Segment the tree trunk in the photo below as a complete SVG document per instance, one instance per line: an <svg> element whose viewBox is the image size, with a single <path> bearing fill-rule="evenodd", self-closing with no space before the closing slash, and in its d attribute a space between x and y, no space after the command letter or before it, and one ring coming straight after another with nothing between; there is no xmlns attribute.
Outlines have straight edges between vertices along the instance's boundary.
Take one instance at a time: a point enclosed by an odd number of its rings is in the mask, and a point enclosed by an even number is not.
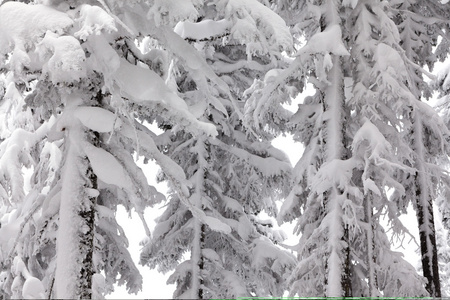
<svg viewBox="0 0 450 300"><path fill-rule="evenodd" d="M56 298L83 299L92 299L92 278L95 272L93 261L96 199L92 191L97 189L97 177L93 172L88 159L82 153L83 144L90 142L95 145L98 143L98 136L94 134L91 142L86 140L86 131L76 126L66 128L65 151L65 158L61 181L62 181L59 223L57 242L57 262L55 274L55 282Z"/></svg>
<svg viewBox="0 0 450 300"><path fill-rule="evenodd" d="M415 177L416 212L419 230L423 275L427 280L426 289L432 297L441 297L439 273L435 231L433 209L433 201L430 194L429 188L430 182L427 182L426 176L427 172L423 164L425 159L424 149L423 128L420 117L416 112L414 123L414 149L417 155L416 164L415 166L417 170Z"/></svg>
<svg viewBox="0 0 450 300"><path fill-rule="evenodd" d="M202 253L203 246L204 240L204 235L205 225L201 223L201 221L195 218L194 238L192 250L192 262L193 266L192 285L192 297L196 299L203 299L204 295L203 296L203 291L202 284L203 286L202 272L204 265Z"/></svg>
<svg viewBox="0 0 450 300"><path fill-rule="evenodd" d="M374 242L374 225L372 220L373 216L373 208L372 193L369 193L369 195L365 197L364 201L365 209L365 221L367 224L367 269L368 273L369 297L379 297L380 295L378 288L376 273L375 269Z"/></svg>
<svg viewBox="0 0 450 300"><path fill-rule="evenodd" d="M202 253L204 246L205 232L206 228L202 221L195 217L194 218L194 237L192 247L192 262L193 266L192 285L192 297L199 299L204 299L203 278L204 261ZM205 192L205 182L207 175L206 169L208 164L208 160L209 144L205 141L203 137L199 137L195 149L197 151L198 163L199 167L195 175L196 179L196 184L194 197L195 201L194 205L198 210L203 210L203 196Z"/></svg>
<svg viewBox="0 0 450 300"><path fill-rule="evenodd" d="M327 203L328 213L332 215L333 224L330 224L329 239L331 247L330 255L327 262L326 297L350 297L352 293L351 288L350 260L349 258L350 252L346 228L342 221L342 209L338 199L342 196L342 192L338 187L334 187L327 198ZM342 68L342 62L338 56L332 56L333 66L328 74L329 86L325 91L324 104L324 114L327 114L323 142L325 146L325 162L330 162L336 159L340 160L345 158L344 124L346 117L344 107L344 80ZM339 249L343 240L347 246L343 249ZM342 261L345 263L338 263Z"/></svg>
<svg viewBox="0 0 450 300"><path fill-rule="evenodd" d="M416 214L418 223L420 243L422 267L423 271L423 276L427 279L427 283L425 287L432 297L441 297L441 292L439 274L435 228L434 224L433 203L431 197L422 191L420 180L421 175L416 172Z"/></svg>

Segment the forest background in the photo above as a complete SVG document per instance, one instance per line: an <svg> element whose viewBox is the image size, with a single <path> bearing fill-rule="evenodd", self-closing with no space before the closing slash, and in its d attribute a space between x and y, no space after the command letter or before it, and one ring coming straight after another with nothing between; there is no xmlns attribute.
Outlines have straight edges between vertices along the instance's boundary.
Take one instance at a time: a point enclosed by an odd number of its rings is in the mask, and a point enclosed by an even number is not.
<svg viewBox="0 0 450 300"><path fill-rule="evenodd" d="M126 1L39 0L33 1L1 1L0 14L0 284L1 298L102 298L120 284L131 294L141 291L144 282L130 251L122 213L135 214L144 228L138 262L147 268L170 274L166 283L175 285L173 298L227 298L288 295L342 297L411 297L448 295L450 274L449 229L450 225L448 159L450 137L449 114L450 65L444 65L438 74L434 64L446 61L450 48L450 7L446 1L416 0L403 1L335 0L134 0ZM420 266L417 271L398 249L399 243L415 236L419 247ZM276 138L288 134L298 147L295 167L284 151L294 143L273 144ZM290 245L275 224L293 224L296 242ZM145 174L148 163L167 189L159 187ZM153 224L144 213L152 209L158 216ZM415 229L404 217L415 215ZM428 101L434 96L437 101L432 107ZM146 291L146 299L155 291Z"/></svg>

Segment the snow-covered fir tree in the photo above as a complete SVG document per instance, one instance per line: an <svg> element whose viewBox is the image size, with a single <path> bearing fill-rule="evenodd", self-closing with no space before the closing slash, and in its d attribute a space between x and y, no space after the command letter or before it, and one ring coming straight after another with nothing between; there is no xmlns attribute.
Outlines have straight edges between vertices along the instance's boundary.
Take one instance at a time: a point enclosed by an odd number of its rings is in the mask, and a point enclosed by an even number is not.
<svg viewBox="0 0 450 300"><path fill-rule="evenodd" d="M410 133L414 123L411 119L411 109L416 117L426 118L424 123L436 142L432 145L426 143L423 147L437 155L445 143L447 131L439 117L413 93L425 87L422 68L411 61L403 50L399 30L391 18L394 9L387 2L373 3L366 1L327 1L317 2L277 1L278 8L285 17L298 17L288 22L296 33L303 34L307 44L297 51L297 57L288 69L282 72L278 81L261 89L262 100L281 98L273 92L290 77L297 76L301 84L307 79L316 87L316 94L305 99L290 122L295 137L305 144L305 150L294 172L298 183L282 207L280 221L290 221L298 217L297 231L302 233L298 248L300 261L292 276L292 293L301 295L354 296L398 295L411 296L435 294L427 285L427 292L423 286L425 281L414 272L414 268L402 259L400 254L392 251L385 232L380 223L380 214L388 214L390 227L397 236L408 232L397 217L405 211L409 201L416 203L416 190L412 181L416 174L430 174L424 195L431 199L437 195L438 182L442 182L444 173L431 158L433 172L421 172L416 168L420 162L416 148L411 145ZM253 119L260 128L266 124L264 112L254 110ZM388 200L387 189L394 191L394 199ZM340 157L332 156L339 150ZM407 280L404 274L411 274ZM331 226L330 220L337 222ZM336 231L340 238L336 241Z"/></svg>
<svg viewBox="0 0 450 300"><path fill-rule="evenodd" d="M370 145L376 145L377 149L366 151L364 171L362 177L366 200L371 202L365 206L370 207L371 214L379 215L385 210L394 236L401 236L408 232L398 219L400 213L405 213L407 205L416 198L408 187L418 171L410 166L416 166L417 158L414 147L411 147L408 137L413 126L408 117L412 106L418 115L432 117L435 124L432 132L436 135L436 139L441 146L445 145L443 135L447 134L442 122L429 106L421 104L412 92L415 88L411 84L417 76L417 71L401 49L402 40L395 24L389 17L390 6L385 5L365 4L355 8L356 18L352 20L355 28L353 54L355 67L353 75L354 82L352 103L356 109L356 114L363 119L365 124L355 134L353 144L353 156L357 158L355 151L360 133L364 134ZM382 286L377 274L391 274L395 276L396 272L385 272L395 264L383 259L375 239L373 259L378 266L368 276L371 297L379 289L386 295L425 295L420 278L413 272L412 277L406 279L404 275L397 274L396 286L386 286L387 290ZM367 135L367 124L371 124L375 131ZM388 187L394 193L389 199L386 194ZM383 249L384 253L389 250L389 244L384 244L388 249ZM409 269L413 270L412 266L404 266L405 270ZM435 191L429 190L431 198ZM381 141L376 140L377 136L382 137ZM378 155L384 152L384 158ZM373 231L377 228L382 228L377 224ZM366 163L371 160L370 166ZM370 201L367 194L371 195Z"/></svg>
<svg viewBox="0 0 450 300"><path fill-rule="evenodd" d="M258 296L281 296L286 288L301 296L433 296L448 295L449 261L448 252L449 211L448 192L448 118L450 76L447 67L431 88L424 78L437 60L445 60L449 51L450 4L428 0L389 1L349 0L181 0L127 1L38 0L32 1L6 1L0 9L0 298L101 298L113 290L113 284L125 284L130 294L139 291L143 281L127 250L128 242L115 216L118 204L140 215L147 234L140 262L164 272L173 271L167 283L176 283L175 298L222 298ZM392 248L386 229L392 232L392 237L403 239L409 229L398 220L410 203L415 208L419 225L423 277ZM168 181L170 189L167 206L151 236L142 214L147 207L166 199L151 186L134 160L138 156L155 160L161 168L160 180ZM275 200L287 196L278 218L279 222L296 221L298 262L278 246L284 238L261 213L277 217ZM270 145L272 138L287 131L306 147L293 173L285 155ZM314 86L315 95L303 99L296 114L290 113L281 106L304 90L308 82ZM442 119L424 100L431 96L434 88L439 88ZM165 132L158 136L137 120L155 122ZM442 221L436 233L433 209L436 199ZM297 38L293 58L291 36ZM383 216L387 216L387 228L381 225Z"/></svg>
<svg viewBox="0 0 450 300"><path fill-rule="evenodd" d="M203 74L196 74L180 69L181 75L177 85L190 101L190 107L200 118L214 123L219 134L215 139L204 136L194 136L189 133L165 133L167 142L163 145L168 154L182 166L191 184L191 193L185 200L173 191L167 209L158 220L153 237L146 243L141 258L142 262L165 272L175 269L168 282L176 284L175 298L230 298L251 296L282 295L286 276L295 262L292 256L273 244L282 242L282 236L258 216L263 210L274 217L276 209L274 201L285 193L289 182L290 166L285 156L266 141L260 141L249 132L245 131L242 125L243 102L239 101L244 90L248 88L256 76L264 76L265 71L275 67L281 56L279 49L291 47L291 37L283 21L267 7L254 0L248 1L206 1L200 9L198 22L179 22L174 29L185 41L193 44L208 61L217 79L226 84L226 90L213 82L209 84ZM183 262L184 253L191 257Z"/></svg>
<svg viewBox="0 0 450 300"><path fill-rule="evenodd" d="M9 202L8 215L2 219L2 291L8 297L100 298L112 290L115 283L126 284L129 292L134 293L141 289L142 279L126 248L128 243L122 229L115 219L116 205L123 205L130 212L133 208L141 217L145 207L160 201L163 196L150 186L142 172L135 164L132 153L143 154L146 159L155 159L175 186L181 191L187 190L183 171L171 160L159 151L153 140L154 134L134 120L136 109L145 110L147 114L159 114L163 120L193 134L216 135L214 127L198 120L190 113L184 101L167 85L154 66L162 58L157 56L138 63L129 48L139 34L153 34L149 21L157 22L165 12L158 11L151 13L154 6L142 3L101 2L101 6L85 4L81 1L54 1L43 4L4 3L0 9L0 50L6 75L5 82L9 92L2 100L6 115L22 109L24 88L31 90L25 99L27 110L33 112L33 119L28 120L26 131L19 126L13 127L9 133L2 129L1 160L13 159L14 165L2 168L7 172L2 183L2 200ZM22 165L26 167L33 165L29 192L23 190ZM188 18L192 12L189 4L180 14Z"/></svg>
<svg viewBox="0 0 450 300"><path fill-rule="evenodd" d="M345 16L345 8L337 1L323 1L306 5L310 13L304 13L304 17L312 20L298 21L313 26L305 35L311 35L305 46L298 50L298 55L287 72L297 72L300 67L300 78L313 77L317 93L306 101L299 109L305 114L300 117L306 126L295 133L297 137L301 136L305 144L305 150L295 169L296 186L281 209L280 220L290 220L300 217L296 230L303 232L297 249L299 262L291 277L291 293L306 296L321 295L333 297L351 296L349 225L352 220L344 218L344 204L355 210L353 200L359 190L353 186L349 167L347 146L349 141L347 134L349 111L345 106L344 81L345 59L349 54L343 41L346 34L342 29ZM301 108L309 109L308 113Z"/></svg>
<svg viewBox="0 0 450 300"><path fill-rule="evenodd" d="M406 189L410 191L415 191L415 195L411 195L417 216L421 249L423 274L427 281L426 289L432 296L441 297L438 264L438 253L436 243L436 237L434 225L433 204L438 196L438 188L442 181L446 181L447 175L440 166L446 165L447 152L444 146L448 133L440 121L433 117L435 113L422 101L432 95L430 89L424 81L423 76L425 72L421 68L427 66L431 71L436 60L445 58L449 52L448 33L449 26L447 21L449 16L448 4L432 1L412 1L398 2L394 1L392 11L396 16L396 22L399 27L401 43L406 59L411 62L406 65L409 76L407 87L417 102L413 103L408 118L412 125L406 138L410 143L415 156L413 166L417 172L414 177L415 182ZM439 35L443 38L443 42L437 44ZM435 53L431 52L436 45Z"/></svg>

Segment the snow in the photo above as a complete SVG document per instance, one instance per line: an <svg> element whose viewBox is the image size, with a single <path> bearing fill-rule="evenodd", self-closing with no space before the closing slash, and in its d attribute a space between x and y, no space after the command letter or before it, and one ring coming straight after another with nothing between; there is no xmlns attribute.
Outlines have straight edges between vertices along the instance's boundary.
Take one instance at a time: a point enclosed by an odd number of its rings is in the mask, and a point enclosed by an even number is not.
<svg viewBox="0 0 450 300"><path fill-rule="evenodd" d="M77 270L77 240L73 237L77 237L78 223L75 215L76 215L79 193L79 187L83 185L78 173L78 161L79 153L73 143L79 140L81 133L75 129L70 128L69 135L74 141L68 139L67 144L68 150L65 155L67 155L62 173L62 180L61 199L59 213L59 217L60 221L57 236L57 247L55 279L55 293L56 298L74 298L76 288L74 278L76 278Z"/></svg>
<svg viewBox="0 0 450 300"><path fill-rule="evenodd" d="M221 264L221 260L220 257L215 250L209 248L205 248L201 250L202 256L207 259L211 261L212 262Z"/></svg>
<svg viewBox="0 0 450 300"><path fill-rule="evenodd" d="M201 40L213 38L222 36L228 32L232 24L229 20L220 20L216 21L208 19L195 23L188 21L179 22L175 27L173 31L185 39L187 38L199 41Z"/></svg>
<svg viewBox="0 0 450 300"><path fill-rule="evenodd" d="M130 139L133 139L137 137L140 141L140 145L142 149L146 151L150 157L154 159L161 168L164 173L168 176L169 180L177 186L178 185L182 191L182 195L189 195L189 191L188 188L190 184L186 179L185 174L182 168L175 162L170 158L164 154L160 152L156 145L154 140L150 136L139 130L136 132L129 124L124 124L120 132Z"/></svg>
<svg viewBox="0 0 450 300"><path fill-rule="evenodd" d="M229 146L217 139L209 141L212 144L217 145L226 150L237 157L237 158L246 162L267 177L272 176L287 174L291 173L291 167L290 163L285 155L280 155L280 152L274 150L272 146L268 146L269 153L273 153L277 156L283 159L282 161L270 156L265 158L257 155L252 154L242 149L234 147Z"/></svg>
<svg viewBox="0 0 450 300"><path fill-rule="evenodd" d="M350 8L355 9L356 5L358 4L358 0L343 0L342 3L343 6L352 7Z"/></svg>
<svg viewBox="0 0 450 300"><path fill-rule="evenodd" d="M193 125L196 131L202 131L209 135L213 136L217 135L217 131L214 125L198 121L189 111L187 104L165 84L164 80L151 70L138 66L132 65L122 58L119 70L114 75L114 79L120 89L123 96L131 99L136 102L145 102L147 101L164 104L169 111L183 120L188 122Z"/></svg>
<svg viewBox="0 0 450 300"><path fill-rule="evenodd" d="M290 266L294 266L296 262L294 256L286 252L281 250L274 245L271 241L264 237L260 237L259 239L255 240L253 244L252 255L252 264L254 268L259 269L263 268L268 266L274 272L282 276L289 267Z"/></svg>
<svg viewBox="0 0 450 300"><path fill-rule="evenodd" d="M20 257L16 256L14 259L12 269L12 273L16 275L15 279L23 277L25 280L24 285L23 283L21 294L24 299L41 299L45 298L45 290L43 285L41 281L37 278L31 275L28 270L25 264ZM17 284L17 289L19 286Z"/></svg>
<svg viewBox="0 0 450 300"><path fill-rule="evenodd" d="M182 20L195 20L198 16L198 12L196 8L204 4L202 0L155 0L153 5L150 9L147 16L149 19L153 19L157 27L161 25L166 24L175 23Z"/></svg>
<svg viewBox="0 0 450 300"><path fill-rule="evenodd" d="M248 297L250 296L246 289L245 282L238 276L233 272L226 270L222 270L221 273L224 278L223 279L223 286L227 286L231 289L230 294L232 294L235 299Z"/></svg>
<svg viewBox="0 0 450 300"><path fill-rule="evenodd" d="M291 49L293 42L292 37L284 20L277 14L257 0L228 0L217 4L217 7L220 12L224 12L225 19L229 20L233 20L234 24L231 30L231 37L247 45L247 54L258 52L266 53L273 49L283 49L287 50Z"/></svg>
<svg viewBox="0 0 450 300"><path fill-rule="evenodd" d="M43 285L41 281L35 277L29 276L31 277L28 277L23 285L23 289L22 293L24 299L44 299L45 297L45 290Z"/></svg>
<svg viewBox="0 0 450 300"><path fill-rule="evenodd" d="M82 78L86 77L85 53L77 39L71 36L59 36L49 31L47 31L44 38L37 46L37 50L42 60L46 59L50 52L51 56L43 67L43 73L47 73L54 84L62 82L69 82L78 81Z"/></svg>
<svg viewBox="0 0 450 300"><path fill-rule="evenodd" d="M84 126L94 131L99 132L109 132L120 129L123 123L120 118L116 115L109 111L99 107L91 107L81 106L76 108L74 112L74 116L78 118Z"/></svg>
<svg viewBox="0 0 450 300"><path fill-rule="evenodd" d="M75 32L74 36L81 39L85 41L89 35L99 35L103 32L109 33L117 31L115 24L114 18L109 15L108 13L98 6L93 6L86 4L82 4L80 10L80 14L79 18L74 21L81 22L81 27L79 31Z"/></svg>
<svg viewBox="0 0 450 300"><path fill-rule="evenodd" d="M335 159L331 161L323 164L315 176L312 181L312 188L317 195L321 195L325 193L334 186L341 189L345 189L348 185L351 180L353 170L355 166L355 162L351 159L347 160L341 160Z"/></svg>
<svg viewBox="0 0 450 300"><path fill-rule="evenodd" d="M232 233L231 232L231 227L226 224L217 219L217 218L204 215L206 216L202 216L202 221L210 227L211 229L212 230L226 234Z"/></svg>
<svg viewBox="0 0 450 300"><path fill-rule="evenodd" d="M389 73L387 74L395 75L395 78L401 77L402 78L409 78L408 72L402 58L398 52L398 51L387 45L383 43L377 45L373 58L375 62L374 68L379 71Z"/></svg>
<svg viewBox="0 0 450 300"><path fill-rule="evenodd" d="M92 299L102 299L105 292L105 279L103 275L98 273L94 273L92 277Z"/></svg>
<svg viewBox="0 0 450 300"><path fill-rule="evenodd" d="M240 237L244 240L248 240L253 231L253 227L250 221L246 215L241 215L239 218L239 222L238 224L237 231Z"/></svg>
<svg viewBox="0 0 450 300"><path fill-rule="evenodd" d="M296 195L301 195L303 191L300 185L295 185L292 189L288 196L285 198L280 208L278 213L277 220L278 225L280 225L286 221L292 221L295 217L298 212L294 208L299 205L298 202L298 196Z"/></svg>
<svg viewBox="0 0 450 300"><path fill-rule="evenodd" d="M103 35L92 35L87 38L87 40L85 44L88 51L91 52L91 56L87 60L87 65L94 70L104 75L105 82L105 86L110 90L112 90L113 75L120 67L120 60L119 56L115 50L111 46Z"/></svg>
<svg viewBox="0 0 450 300"><path fill-rule="evenodd" d="M29 5L18 2L7 2L0 6L0 54L2 56L14 49L10 62L14 70L19 71L25 66L30 65L30 60L27 53L34 43L36 43L48 31L54 32L60 35L68 28L73 25L73 20L66 14L45 5Z"/></svg>
<svg viewBox="0 0 450 300"><path fill-rule="evenodd" d="M352 148L355 149L364 141L368 141L368 147L370 151L370 155L369 159L373 160L375 164L378 163L379 159L387 156L385 155L390 155L392 147L379 130L370 120L366 119L364 123L361 127L356 133L353 140L352 144Z"/></svg>
<svg viewBox="0 0 450 300"><path fill-rule="evenodd" d="M439 71L437 75L437 82L443 82L441 83L441 87L444 91L450 89L450 61L447 61L442 67ZM443 98L446 99L446 97Z"/></svg>
<svg viewBox="0 0 450 300"><path fill-rule="evenodd" d="M340 25L335 24L327 27L323 32L319 32L312 36L305 46L298 51L296 55L315 54L333 54L339 56L346 56L350 55L346 48L342 42L342 34Z"/></svg>
<svg viewBox="0 0 450 300"><path fill-rule="evenodd" d="M35 161L31 156L31 150L37 141L37 135L19 128L14 131L13 132L10 137L6 138L0 145L0 183L5 191L9 189L9 196L5 197L4 201L10 201L18 203L23 200L24 192L24 180L22 172L22 166L29 166Z"/></svg>
<svg viewBox="0 0 450 300"><path fill-rule="evenodd" d="M102 181L107 184L111 184L129 191L133 191L133 188L131 180L123 167L112 154L100 148L95 147L89 144L85 146L84 151L88 158L91 164L93 171L97 175L98 179Z"/></svg>

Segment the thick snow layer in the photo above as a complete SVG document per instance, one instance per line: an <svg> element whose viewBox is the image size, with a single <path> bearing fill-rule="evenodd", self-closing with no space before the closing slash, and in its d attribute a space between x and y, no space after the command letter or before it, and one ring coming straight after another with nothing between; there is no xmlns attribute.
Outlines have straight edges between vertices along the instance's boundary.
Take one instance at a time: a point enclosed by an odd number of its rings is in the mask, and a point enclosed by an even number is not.
<svg viewBox="0 0 450 300"><path fill-rule="evenodd" d="M294 219L295 217L296 212L295 208L299 205L298 196L302 194L302 187L299 185L295 185L289 194L283 202L279 210L278 216L277 217L277 221L278 225L281 225L285 220L290 221Z"/></svg>
<svg viewBox="0 0 450 300"><path fill-rule="evenodd" d="M213 71L211 67L195 48L173 31L171 27L166 26L155 32L155 34L161 42L171 49L175 55L182 59L182 60L190 74L197 83L201 84L205 77L218 86L221 91L229 95L230 99L232 98L228 85ZM216 105L213 100L212 104ZM216 108L220 110L220 106Z"/></svg>
<svg viewBox="0 0 450 300"><path fill-rule="evenodd" d="M80 186L83 186L84 182L80 179L79 172L78 159L80 154L77 148L72 142L78 142L82 133L72 129L69 131L70 137L67 147L68 147L67 156L62 173L62 182L61 199L59 213L59 219L60 219L57 237L57 248L55 278L55 286L56 298L74 298L76 287L73 279L77 272L77 261L78 257L77 248L77 232L79 225L76 214L77 209Z"/></svg>
<svg viewBox="0 0 450 300"><path fill-rule="evenodd" d="M0 222L0 257L2 253L9 253L11 249L14 245L15 238L19 235L20 228L20 224L22 220L17 218L18 211L14 209L11 213L5 214Z"/></svg>
<svg viewBox="0 0 450 300"><path fill-rule="evenodd" d="M213 230L219 232L221 232L227 234L231 233L231 227L226 224L222 222L216 218L208 216L204 216L202 221L206 224Z"/></svg>
<svg viewBox="0 0 450 300"><path fill-rule="evenodd" d="M208 248L204 248L206 249L202 249L201 252L203 257L213 262L221 264L221 260L220 257L215 250Z"/></svg>
<svg viewBox="0 0 450 300"><path fill-rule="evenodd" d="M228 287L229 291L230 294L236 299L241 297L245 298L246 297L250 297L249 293L247 291L245 282L238 275L233 272L225 270L222 270L221 273L223 277L223 286L224 286Z"/></svg>
<svg viewBox="0 0 450 300"><path fill-rule="evenodd" d="M86 4L82 4L80 11L80 16L76 21L81 23L81 29L74 34L74 35L82 40L86 40L89 35L100 35L104 31L108 33L117 31L115 24L114 18L101 8L97 6L93 6Z"/></svg>
<svg viewBox="0 0 450 300"><path fill-rule="evenodd" d="M248 45L246 50L251 53L258 51L264 52L268 52L268 47L287 49L291 48L293 43L291 34L284 20L270 9L256 0L230 0L221 2L226 5L218 4L218 11L224 11L225 19L234 20L234 24L231 30L231 36L241 42ZM263 40L267 40L267 44L261 44Z"/></svg>
<svg viewBox="0 0 450 300"><path fill-rule="evenodd" d="M354 137L352 144L353 149L357 148L359 144L363 143L363 141L367 141L370 152L370 156L369 159L373 159L376 164L379 157L385 157L390 154L389 151L392 147L382 134L377 127L368 120L365 121L365 122L357 132Z"/></svg>
<svg viewBox="0 0 450 300"><path fill-rule="evenodd" d="M122 122L115 114L109 111L99 107L82 107L75 108L74 114L81 122L85 126L90 129L94 131L101 132L110 132L121 128Z"/></svg>
<svg viewBox="0 0 450 300"><path fill-rule="evenodd" d="M202 0L155 0L154 4L151 8L148 13L148 18L153 19L157 26L164 24L174 24L179 21L186 20L195 20L198 16L198 12L196 8L204 4Z"/></svg>
<svg viewBox="0 0 450 300"><path fill-rule="evenodd" d="M20 257L16 256L14 259L12 269L11 267L11 272L16 275L16 278L22 278L26 279L23 285L21 294L24 299L41 299L45 297L45 290L43 285L41 281L37 278L31 275L28 270L25 264Z"/></svg>
<svg viewBox="0 0 450 300"><path fill-rule="evenodd" d="M37 49L40 55L41 59L46 60L48 53L52 54L43 68L43 73L47 73L53 83L77 81L86 76L85 54L78 40L71 36L59 36L56 34L48 31L44 38L38 46Z"/></svg>
<svg viewBox="0 0 450 300"><path fill-rule="evenodd" d="M206 39L223 36L225 34L230 30L232 23L227 20L221 20L217 21L211 20L202 20L201 22L195 23L190 21L186 21L180 22L175 26L174 31L183 38L186 38L196 40L201 40Z"/></svg>
<svg viewBox="0 0 450 300"><path fill-rule="evenodd" d="M253 227L250 221L247 216L248 215L242 215L239 217L239 221L237 231L239 235L243 240L247 240L250 236L252 233L252 229Z"/></svg>
<svg viewBox="0 0 450 300"><path fill-rule="evenodd" d="M115 72L120 68L120 58L116 51L111 46L103 35L93 35L88 37L84 45L91 54L91 55L87 60L87 64L89 68L103 74L105 81L105 86L110 90L111 90L113 78L112 77Z"/></svg>
<svg viewBox="0 0 450 300"><path fill-rule="evenodd" d="M10 185L5 189L9 189L9 196L6 196L4 200L7 201L19 202L23 199L24 191L23 189L24 183L23 175L21 170L23 165L28 166L34 161L30 154L32 148L37 141L37 135L22 129L16 129L9 138L5 139L0 145L0 186L3 185L5 179L8 178L7 186Z"/></svg>
<svg viewBox="0 0 450 300"><path fill-rule="evenodd" d="M161 101L180 110L188 111L188 105L171 90L166 85L162 78L158 76L155 72L147 68L141 67L128 63L125 59L121 59L120 67L114 76L114 78L121 91L124 96L130 96L135 102L153 101L157 102Z"/></svg>
<svg viewBox="0 0 450 300"><path fill-rule="evenodd" d="M21 70L23 66L28 66L30 62L27 52L47 31L54 32L60 35L69 27L73 25L73 20L66 14L45 5L29 5L19 2L7 2L0 6L0 56L5 54L14 49L14 52L11 58L10 63L15 70Z"/></svg>
<svg viewBox="0 0 450 300"><path fill-rule="evenodd" d="M136 102L142 102L149 101L165 105L170 112L175 116L190 123L195 131L200 131L212 136L217 135L217 131L214 125L198 121L189 111L187 104L165 84L164 80L155 73L152 70L130 64L122 58L120 67L114 76L115 81L119 87L122 94Z"/></svg>
<svg viewBox="0 0 450 300"><path fill-rule="evenodd" d="M351 179L352 173L355 163L352 159L346 160L335 159L323 164L320 168L316 175L313 179L313 191L319 195L322 195L335 186L340 189L345 189L348 185Z"/></svg>
<svg viewBox="0 0 450 300"><path fill-rule="evenodd" d="M108 152L100 148L95 147L91 145L87 145L84 150L91 164L93 171L97 175L98 179L102 181L107 184L111 184L124 189L131 191L132 189L132 184L131 180L122 165L118 162L116 158Z"/></svg>
<svg viewBox="0 0 450 300"><path fill-rule="evenodd" d="M391 47L383 43L378 44L373 57L374 61L376 62L374 68L382 72L386 72L397 77L400 76L404 78L408 78L408 72L402 58L398 52Z"/></svg>
<svg viewBox="0 0 450 300"><path fill-rule="evenodd" d="M31 277L27 278L23 286L22 294L24 299L44 299L45 297L45 290L43 285L41 281L35 277L29 276Z"/></svg>
<svg viewBox="0 0 450 300"><path fill-rule="evenodd" d="M260 237L260 238L254 241L254 247L252 251L253 260L252 261L252 265L257 269L261 268L268 267L277 274L282 275L289 266L295 265L295 260L293 256L287 252L280 249L274 245L271 241L264 237Z"/></svg>
<svg viewBox="0 0 450 300"><path fill-rule="evenodd" d="M346 48L342 42L342 34L341 29L339 25L331 25L322 32L317 33L311 37L311 38L303 48L301 48L297 55L310 54L332 54L342 56L346 56L350 55Z"/></svg>

